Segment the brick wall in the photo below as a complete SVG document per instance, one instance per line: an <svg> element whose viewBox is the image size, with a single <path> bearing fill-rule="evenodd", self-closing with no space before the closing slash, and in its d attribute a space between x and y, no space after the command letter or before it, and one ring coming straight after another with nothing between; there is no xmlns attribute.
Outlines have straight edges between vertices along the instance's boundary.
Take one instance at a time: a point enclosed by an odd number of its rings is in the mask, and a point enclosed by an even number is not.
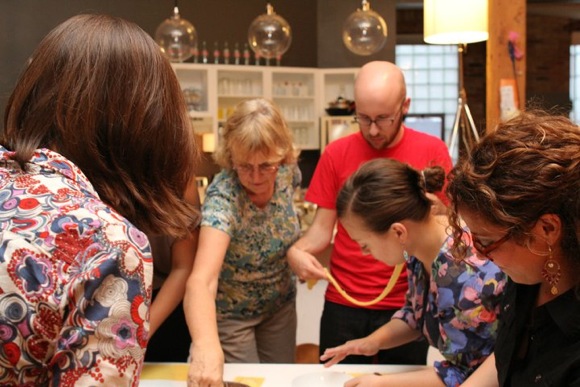
<svg viewBox="0 0 580 387"><path fill-rule="evenodd" d="M528 103L545 108L550 108L557 106L569 110L570 102L569 98L570 54L571 37L574 23L569 19L556 17L533 15L528 15L527 22L527 63L526 80L527 84L526 97Z"/></svg>
<svg viewBox="0 0 580 387"><path fill-rule="evenodd" d="M569 109L569 49L571 42L571 33L575 30L580 30L580 21L574 21L564 18L548 16L527 15L526 87L526 98L528 105L532 104L537 107L552 108L556 106L564 110ZM486 81L486 46L485 42L469 44L464 59L464 80L468 98L468 103L477 127L481 128L485 127ZM397 29L400 34L423 34L423 17L422 10L412 10L406 9L397 11Z"/></svg>

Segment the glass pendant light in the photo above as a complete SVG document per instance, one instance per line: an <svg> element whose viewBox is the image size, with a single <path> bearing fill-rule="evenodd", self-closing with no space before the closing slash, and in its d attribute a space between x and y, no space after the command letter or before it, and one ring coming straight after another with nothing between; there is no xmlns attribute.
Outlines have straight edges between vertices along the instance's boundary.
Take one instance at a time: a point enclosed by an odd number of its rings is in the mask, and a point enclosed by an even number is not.
<svg viewBox="0 0 580 387"><path fill-rule="evenodd" d="M343 26L342 36L345 46L352 52L357 55L366 56L373 54L381 50L385 44L387 36L387 25L383 18L376 12L370 9L370 3L366 0L362 0L361 8L352 13L346 20Z"/></svg>
<svg viewBox="0 0 580 387"><path fill-rule="evenodd" d="M188 21L181 18L179 12L176 0L175 3L172 16L164 20L157 28L155 34L155 40L171 62L183 62L191 57L197 45L197 35L195 27Z"/></svg>
<svg viewBox="0 0 580 387"><path fill-rule="evenodd" d="M292 37L291 28L287 21L283 18L275 13L271 4L267 2L267 12L257 17L250 25L248 32L248 41L251 48L258 55L267 59L271 59L279 57L285 53L290 46Z"/></svg>

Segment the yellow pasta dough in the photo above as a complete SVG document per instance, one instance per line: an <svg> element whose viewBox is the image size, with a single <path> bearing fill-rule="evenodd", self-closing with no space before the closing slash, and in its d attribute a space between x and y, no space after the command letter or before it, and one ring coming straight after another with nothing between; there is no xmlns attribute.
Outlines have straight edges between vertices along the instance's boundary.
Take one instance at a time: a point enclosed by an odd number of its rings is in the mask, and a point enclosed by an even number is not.
<svg viewBox="0 0 580 387"><path fill-rule="evenodd" d="M327 268L324 269L327 275L330 282L336 289L345 299L358 306L368 306L373 305L379 302L385 298L393 289L404 266L404 264L399 264L394 267L392 276L384 289L381 294L374 299L369 301L361 301L357 300L348 294L338 283Z"/></svg>

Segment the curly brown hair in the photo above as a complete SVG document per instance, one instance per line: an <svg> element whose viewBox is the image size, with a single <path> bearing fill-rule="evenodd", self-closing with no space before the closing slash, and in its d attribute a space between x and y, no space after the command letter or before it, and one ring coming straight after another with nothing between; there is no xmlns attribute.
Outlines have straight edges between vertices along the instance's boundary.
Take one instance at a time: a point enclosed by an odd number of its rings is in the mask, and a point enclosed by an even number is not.
<svg viewBox="0 0 580 387"><path fill-rule="evenodd" d="M506 122L500 123L493 132L489 133L475 146L471 155L458 163L450 173L447 193L452 203L450 207L450 222L454 236L456 253L462 256L466 247L461 243L463 231L460 222L459 208L465 208L477 214L485 221L508 229L515 241L523 244L529 240L529 232L542 214L556 214L562 221L563 233L561 244L562 252L580 273L580 252L578 243L580 228L580 128L565 117L538 110L524 112Z"/></svg>

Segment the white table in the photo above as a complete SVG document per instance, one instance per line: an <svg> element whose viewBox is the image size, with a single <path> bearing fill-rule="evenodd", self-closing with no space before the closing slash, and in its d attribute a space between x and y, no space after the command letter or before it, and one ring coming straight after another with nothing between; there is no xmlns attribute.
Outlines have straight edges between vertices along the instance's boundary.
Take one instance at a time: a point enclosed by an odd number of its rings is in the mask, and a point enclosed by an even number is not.
<svg viewBox="0 0 580 387"><path fill-rule="evenodd" d="M419 369L421 366L377 365L357 365L339 364L326 369L321 364L224 364L224 380L242 382L254 387L294 387L292 382L295 378L310 374L334 374L329 376L333 376L337 373L346 374L349 378L371 373L393 373L409 371ZM178 363L146 363L142 375L140 387L184 387L188 368L188 364Z"/></svg>

